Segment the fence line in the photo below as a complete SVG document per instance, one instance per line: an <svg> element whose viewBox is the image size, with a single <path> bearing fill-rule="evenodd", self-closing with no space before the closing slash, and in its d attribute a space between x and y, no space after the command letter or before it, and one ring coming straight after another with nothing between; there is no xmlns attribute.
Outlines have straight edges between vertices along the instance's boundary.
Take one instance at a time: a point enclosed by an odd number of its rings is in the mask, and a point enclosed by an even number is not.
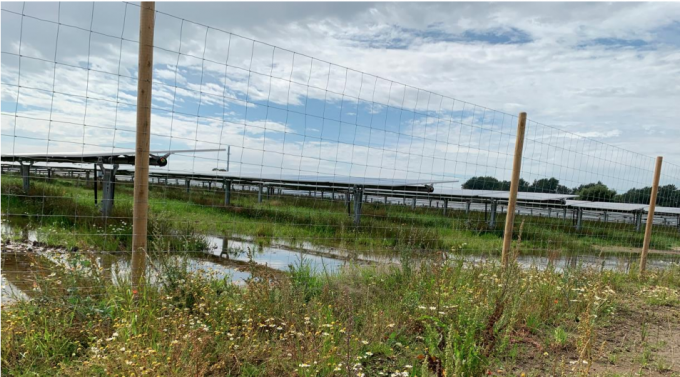
<svg viewBox="0 0 680 377"><path fill-rule="evenodd" d="M368 260L376 255L433 250L507 258L515 222L524 224L520 252L553 260L574 254L635 258L642 248L658 259L670 258L680 245L680 214L672 212L680 206L680 167L667 161L660 173L656 213L643 216L653 194L653 158L528 119L524 136L514 127L519 117L271 45L155 10L156 32L153 47L150 150L218 148L221 152L179 153L169 157L169 165L152 167L149 188L149 248L159 252L202 251L213 242L202 236L214 236L233 243L285 244L285 248L329 248L355 253ZM3 4L2 86L2 153L54 153L135 150L135 119L143 99L137 92L141 48L136 3L56 4L55 20L33 11L30 5ZM24 190L17 160L3 158L2 200L5 237L20 238L22 228L34 229L40 242L94 249L96 255L137 250L132 239L148 239L130 226L140 216L132 210L134 186L145 174L122 165L113 180L104 182L88 165L37 162L24 165L29 190ZM308 176L364 179L438 181L432 193L363 190L361 185L334 187L308 184ZM462 194L460 189L511 192L507 197ZM112 212L102 217L100 194L111 194ZM531 199L529 194L538 194L559 199ZM596 208L583 202L610 203ZM325 249L328 260L338 256ZM615 207L624 202L638 207Z"/></svg>

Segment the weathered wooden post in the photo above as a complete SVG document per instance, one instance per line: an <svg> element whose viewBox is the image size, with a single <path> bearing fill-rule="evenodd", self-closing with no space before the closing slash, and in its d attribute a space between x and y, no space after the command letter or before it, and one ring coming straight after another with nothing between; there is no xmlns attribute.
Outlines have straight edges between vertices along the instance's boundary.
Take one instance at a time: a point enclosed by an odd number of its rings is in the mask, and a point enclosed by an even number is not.
<svg viewBox="0 0 680 377"><path fill-rule="evenodd" d="M645 231L640 263L640 274L644 273L646 268L647 256L651 239L651 234L658 190L662 161L662 156L657 156L655 169L648 213L647 221Z"/></svg>
<svg viewBox="0 0 680 377"><path fill-rule="evenodd" d="M133 223L132 256L131 273L133 290L139 288L144 276L147 247L149 158L152 87L153 59L154 26L155 20L155 2L142 2L140 10L140 24L139 45L136 138L135 178L134 185Z"/></svg>
<svg viewBox="0 0 680 377"><path fill-rule="evenodd" d="M502 253L502 264L505 268L508 263L509 255L512 243L513 227L514 217L521 167L521 163L527 116L525 112L519 113L513 164L513 168L511 182L506 219L504 233Z"/></svg>

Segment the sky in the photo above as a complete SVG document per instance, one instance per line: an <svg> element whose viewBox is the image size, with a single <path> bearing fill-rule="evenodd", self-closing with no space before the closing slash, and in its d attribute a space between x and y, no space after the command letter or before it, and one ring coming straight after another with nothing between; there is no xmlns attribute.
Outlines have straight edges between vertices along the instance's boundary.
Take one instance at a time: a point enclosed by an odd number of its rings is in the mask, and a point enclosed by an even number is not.
<svg viewBox="0 0 680 377"><path fill-rule="evenodd" d="M667 163L661 182L680 184L680 105L680 3L170 3L156 3L152 132L152 149L231 148L229 160L224 152L173 156L166 170L204 172L226 168L238 175L326 175L367 177L465 180L476 175L489 175L505 180L510 178L518 112L529 114L521 177L529 181L553 176L569 187L600 180L620 191L651 185L655 156L662 155ZM135 3L2 3L2 153L51 152L132 149L134 145L139 8Z"/></svg>

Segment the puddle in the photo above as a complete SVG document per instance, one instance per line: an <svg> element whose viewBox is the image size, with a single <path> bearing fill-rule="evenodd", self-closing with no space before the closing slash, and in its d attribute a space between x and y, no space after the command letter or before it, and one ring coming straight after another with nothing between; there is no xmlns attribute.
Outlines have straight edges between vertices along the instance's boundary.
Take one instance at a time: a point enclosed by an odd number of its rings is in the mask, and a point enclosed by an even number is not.
<svg viewBox="0 0 680 377"><path fill-rule="evenodd" d="M4 222L1 225L1 230L2 238L8 237L14 239L18 238L26 241L34 242L38 240L38 231L30 229L26 227L14 227L8 223Z"/></svg>
<svg viewBox="0 0 680 377"><path fill-rule="evenodd" d="M310 265L313 271L320 272L326 271L331 272L337 271L341 268L349 263L347 260L335 257L326 250L318 248L312 249L310 245L297 250L292 250L284 246L262 246L250 241L240 239L236 240L221 237L209 236L207 238L210 248L209 252L214 255L233 260L244 262L252 261L258 264L281 271L288 271L291 266L299 265L302 260ZM328 256L318 255L321 253L328 254Z"/></svg>
<svg viewBox="0 0 680 377"><path fill-rule="evenodd" d="M317 246L309 242L290 243L282 240L274 240L267 246L257 244L252 237L242 236L226 237L206 236L210 247L204 254L196 253L187 256L187 269L218 279L227 279L235 284L242 285L252 275L243 269L244 262L254 262L262 266L280 271L288 271L291 265L298 265L302 259L317 273L335 272L350 264L400 264L400 257L362 253L354 253L348 250ZM51 265L71 266L66 253L62 250L36 246L32 252L8 252L15 248L22 248L14 243L9 246L3 246L2 261L2 302L10 302L16 298L24 298L31 295L36 274L47 274ZM601 270L628 271L638 263L639 255L632 253L630 255L568 255L551 258L543 256L518 256L518 263L525 268L533 268L544 269L551 265L558 271L579 267L593 268ZM83 253L101 268L113 282L130 275L130 253ZM2 236L37 241L39 237L36 231L2 223ZM680 263L680 258L676 255L650 255L648 262L648 269L663 269ZM491 260L498 260L496 256L466 255L462 257L471 264ZM422 252L414 254L410 259L415 266L431 259L431 253ZM152 282L157 283L159 279L158 272L149 267L148 274ZM36 267L36 256L42 257L47 265ZM158 262L157 257L151 256L151 262ZM448 258L455 258L460 256L448 254Z"/></svg>

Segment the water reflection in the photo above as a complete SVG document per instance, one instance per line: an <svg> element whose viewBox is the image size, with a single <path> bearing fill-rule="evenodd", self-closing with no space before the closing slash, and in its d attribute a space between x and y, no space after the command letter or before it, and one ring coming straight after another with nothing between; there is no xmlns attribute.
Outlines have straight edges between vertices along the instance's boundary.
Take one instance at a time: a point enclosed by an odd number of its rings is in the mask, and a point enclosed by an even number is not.
<svg viewBox="0 0 680 377"><path fill-rule="evenodd" d="M243 236L229 237L206 236L210 247L204 254L196 253L186 255L186 266L189 271L198 272L219 279L227 279L236 284L244 284L252 275L243 268L250 262L273 270L286 271L304 261L317 273L336 272L350 264L401 264L401 257L394 255L360 253L328 247L319 247L307 242L294 244L279 240L272 240L269 245L261 245L251 238ZM35 246L31 252L21 251L14 245L3 246L2 261L2 301L15 297L31 297L35 279L50 273L55 264L69 267L70 259L66 256L75 254L60 250ZM634 253L627 255L614 255L602 253L598 256L590 254L572 255L533 256L525 255L518 256L517 261L522 267L544 269L550 266L559 271L580 267L608 270L628 271L636 266L639 256ZM114 282L129 278L130 264L130 253L80 252L101 268L103 280ZM40 241L40 235L26 227L13 227L3 222L2 227L2 237L21 238L28 241ZM679 263L679 255L649 255L648 269L663 269ZM456 255L450 253L443 256L450 258L463 258L472 264L498 259L498 256ZM432 260L433 256L442 253L418 252L410 255L409 259L415 265ZM160 280L159 271L149 267L148 276L153 284ZM163 261L177 261L181 258L176 255L165 255ZM161 261L160 256L151 256L152 263Z"/></svg>
<svg viewBox="0 0 680 377"><path fill-rule="evenodd" d="M287 271L292 266L300 265L301 261L309 264L314 271L320 272L324 271L333 272L337 271L350 262L337 255L333 255L325 251L318 250L314 251L301 249L295 250L282 245L274 246L265 246L259 245L251 241L240 239L230 239L223 237L208 236L207 238L210 246L209 251L211 254L232 260L247 262L251 261L267 267L282 271ZM319 255L325 253L329 255Z"/></svg>

